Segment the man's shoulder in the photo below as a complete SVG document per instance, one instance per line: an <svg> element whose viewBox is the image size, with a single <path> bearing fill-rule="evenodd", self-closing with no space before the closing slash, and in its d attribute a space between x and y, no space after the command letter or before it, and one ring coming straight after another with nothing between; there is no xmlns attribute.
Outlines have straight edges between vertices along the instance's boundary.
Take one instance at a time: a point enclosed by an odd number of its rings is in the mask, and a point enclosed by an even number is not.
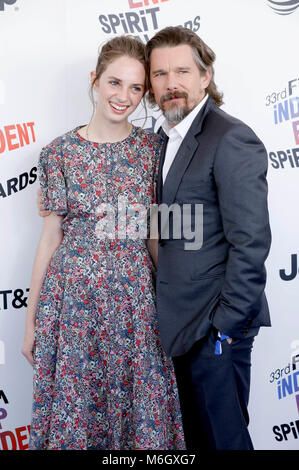
<svg viewBox="0 0 299 470"><path fill-rule="evenodd" d="M222 128L227 129L238 126L243 126L250 127L247 124L240 119L230 114L216 105L214 105L211 109L209 114L208 114L207 118L216 123Z"/></svg>
<svg viewBox="0 0 299 470"><path fill-rule="evenodd" d="M259 140L260 140L253 129L247 124L239 118L236 117L230 114L219 107L214 105L206 117L205 126L206 131L214 135L214 137L220 139L225 136L229 134L238 134L247 135Z"/></svg>

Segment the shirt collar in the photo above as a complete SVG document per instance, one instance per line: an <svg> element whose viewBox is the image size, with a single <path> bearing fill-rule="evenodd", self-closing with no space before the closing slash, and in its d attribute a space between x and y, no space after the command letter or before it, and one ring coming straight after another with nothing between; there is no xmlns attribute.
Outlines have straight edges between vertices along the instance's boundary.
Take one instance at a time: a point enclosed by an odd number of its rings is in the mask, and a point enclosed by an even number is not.
<svg viewBox="0 0 299 470"><path fill-rule="evenodd" d="M165 133L168 137L172 134L178 134L183 140L187 133L193 121L206 102L209 96L207 93L204 98L186 117L174 127L170 127L166 119L164 120L162 124L162 128Z"/></svg>

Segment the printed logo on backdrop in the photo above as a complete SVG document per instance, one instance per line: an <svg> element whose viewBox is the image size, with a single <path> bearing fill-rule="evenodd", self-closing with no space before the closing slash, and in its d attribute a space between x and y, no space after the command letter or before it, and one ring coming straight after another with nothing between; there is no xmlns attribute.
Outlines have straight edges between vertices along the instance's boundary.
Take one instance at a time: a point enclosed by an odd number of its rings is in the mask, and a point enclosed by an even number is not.
<svg viewBox="0 0 299 470"><path fill-rule="evenodd" d="M30 425L19 426L16 428L3 431L3 427L7 422L9 411L7 406L9 403L8 396L4 389L0 389L0 450L24 450L28 449L29 445L30 429ZM0 340L0 366L5 364L5 346L4 341Z"/></svg>
<svg viewBox="0 0 299 470"><path fill-rule="evenodd" d="M26 188L37 180L37 167L34 166L30 171L21 173L20 175L11 177L7 180L0 181L0 197L5 198L14 194Z"/></svg>
<svg viewBox="0 0 299 470"><path fill-rule="evenodd" d="M1 444L0 450L24 450L28 449L29 445L30 431L30 424L25 426L21 426L16 428L12 430L8 430L0 433L0 446Z"/></svg>
<svg viewBox="0 0 299 470"><path fill-rule="evenodd" d="M152 116L145 116L141 118L131 119L132 124L138 127L141 127L145 129L148 129L154 132L157 132L161 126L163 121L165 120L164 115L160 111L158 112L154 111Z"/></svg>
<svg viewBox="0 0 299 470"><path fill-rule="evenodd" d="M11 151L30 144L35 142L36 140L34 128L35 124L34 122L28 122L26 123L5 125L2 130L0 127L0 157L2 153Z"/></svg>
<svg viewBox="0 0 299 470"><path fill-rule="evenodd" d="M273 128L279 130L283 131L286 127L289 128L292 139L287 141L283 147L269 152L269 158L271 162L271 166L275 169L295 169L299 168L299 83L299 78L291 77L293 78L286 82L286 86L282 90L270 92L266 97L265 106L269 109Z"/></svg>
<svg viewBox="0 0 299 470"><path fill-rule="evenodd" d="M22 426L18 427L13 430L2 431L3 421L7 419L8 413L6 406L9 402L4 390L0 390L0 450L25 450L29 448L30 425Z"/></svg>
<svg viewBox="0 0 299 470"><path fill-rule="evenodd" d="M284 0L277 1L271 0L267 0L268 5L276 14L281 15L289 15L295 12L296 10L299 6L299 0Z"/></svg>
<svg viewBox="0 0 299 470"><path fill-rule="evenodd" d="M103 14L99 14L99 21L103 33L112 36L124 34L129 34L139 38L142 42L146 42L154 35L156 31L162 28L160 15L164 8L164 14L167 7L171 8L171 4L172 0L127 0L128 9L117 14L113 13ZM161 124L162 120L162 115L159 110L159 113L153 112L152 116L141 116L136 120L132 120L133 124L153 131L157 131ZM199 30L200 26L200 16L196 15L193 19L187 19L179 25L189 28L195 32Z"/></svg>
<svg viewBox="0 0 299 470"><path fill-rule="evenodd" d="M0 12L5 10L5 5L11 5L15 4L17 0L0 0Z"/></svg>
<svg viewBox="0 0 299 470"><path fill-rule="evenodd" d="M154 33L156 30L161 29L160 18L161 8L165 8L167 4L171 5L171 0L144 0L142 1L128 0L128 6L129 10L117 14L111 13L99 15L99 20L103 33L110 35L130 34L140 38L143 42L147 42L149 39L149 33ZM182 25L191 29L196 32L200 26L200 17L197 15L194 19L185 21Z"/></svg>
<svg viewBox="0 0 299 470"><path fill-rule="evenodd" d="M24 289L18 288L13 290L14 289L1 290L0 293L0 311L5 310L6 310L11 307L15 309L19 309L23 307L27 307L27 296L25 296L25 292L28 293L30 289L28 288Z"/></svg>
<svg viewBox="0 0 299 470"><path fill-rule="evenodd" d="M290 406L288 408L288 418L285 423L275 424L272 429L275 440L279 442L295 439L299 439L299 421L298 417L299 413L299 340L297 339L290 344L290 354L288 363L282 367L271 372L269 382L273 384L275 396L281 405L287 401L289 402L293 402L294 415L294 419L290 420L289 418Z"/></svg>
<svg viewBox="0 0 299 470"><path fill-rule="evenodd" d="M290 281L294 279L299 274L298 263L298 259L297 254L291 254L290 267L291 268L281 269L279 270L279 274L281 279L285 281Z"/></svg>
<svg viewBox="0 0 299 470"><path fill-rule="evenodd" d="M35 129L34 131L35 122L26 122L28 123L6 125L1 129L0 127L0 157L4 154L15 150L25 146L30 145L36 142ZM26 188L29 184L33 184L37 178L37 168L33 167L30 171L21 174L17 176L15 175L7 180L0 180L0 197L5 198ZM1 81L0 83L0 101L1 99Z"/></svg>
<svg viewBox="0 0 299 470"><path fill-rule="evenodd" d="M0 405L3 406L4 406L9 403L4 391L2 390L0 390ZM4 408L0 408L0 429L2 429L2 420L6 418L7 416L7 412Z"/></svg>

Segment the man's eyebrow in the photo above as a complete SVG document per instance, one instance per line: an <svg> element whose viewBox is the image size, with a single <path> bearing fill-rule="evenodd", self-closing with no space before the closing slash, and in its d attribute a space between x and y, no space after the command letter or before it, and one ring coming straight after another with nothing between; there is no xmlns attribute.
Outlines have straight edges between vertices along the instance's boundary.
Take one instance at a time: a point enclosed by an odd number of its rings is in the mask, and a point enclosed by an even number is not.
<svg viewBox="0 0 299 470"><path fill-rule="evenodd" d="M191 67L186 65L186 66L183 65L181 66L176 67L176 70L190 70L191 68ZM165 69L160 68L160 69L153 70L151 73L154 74L158 73L165 72Z"/></svg>
<svg viewBox="0 0 299 470"><path fill-rule="evenodd" d="M165 70L163 69L158 69L154 70L150 73L157 74L155 73L165 72Z"/></svg>

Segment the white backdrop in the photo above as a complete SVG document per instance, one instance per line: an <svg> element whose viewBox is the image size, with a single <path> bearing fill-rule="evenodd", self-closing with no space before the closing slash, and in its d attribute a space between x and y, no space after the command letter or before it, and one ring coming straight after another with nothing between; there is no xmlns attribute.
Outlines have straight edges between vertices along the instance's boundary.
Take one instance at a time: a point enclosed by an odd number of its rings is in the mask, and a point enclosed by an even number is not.
<svg viewBox="0 0 299 470"><path fill-rule="evenodd" d="M78 125L88 123L92 110L88 95L89 73L95 67L98 48L106 39L118 34L131 33L147 40L159 29L169 25L185 25L199 34L216 52L216 82L224 94L224 109L248 123L264 142L269 154L269 205L273 240L270 255L267 261L268 279L266 290L271 310L272 328L262 329L254 344L250 409L250 427L255 449L299 449L299 345L298 284L299 250L298 246L299 150L299 70L296 56L299 35L299 1L239 0L110 0L0 0L0 197L1 219L0 242L1 263L0 276L0 449L26 449L28 444L32 394L32 369L20 353L23 338L26 309L33 260L41 229L41 220L37 214L35 201L37 188L36 166L40 149L55 137ZM160 112L147 122L157 128ZM143 121L144 112L142 108L132 119Z"/></svg>

